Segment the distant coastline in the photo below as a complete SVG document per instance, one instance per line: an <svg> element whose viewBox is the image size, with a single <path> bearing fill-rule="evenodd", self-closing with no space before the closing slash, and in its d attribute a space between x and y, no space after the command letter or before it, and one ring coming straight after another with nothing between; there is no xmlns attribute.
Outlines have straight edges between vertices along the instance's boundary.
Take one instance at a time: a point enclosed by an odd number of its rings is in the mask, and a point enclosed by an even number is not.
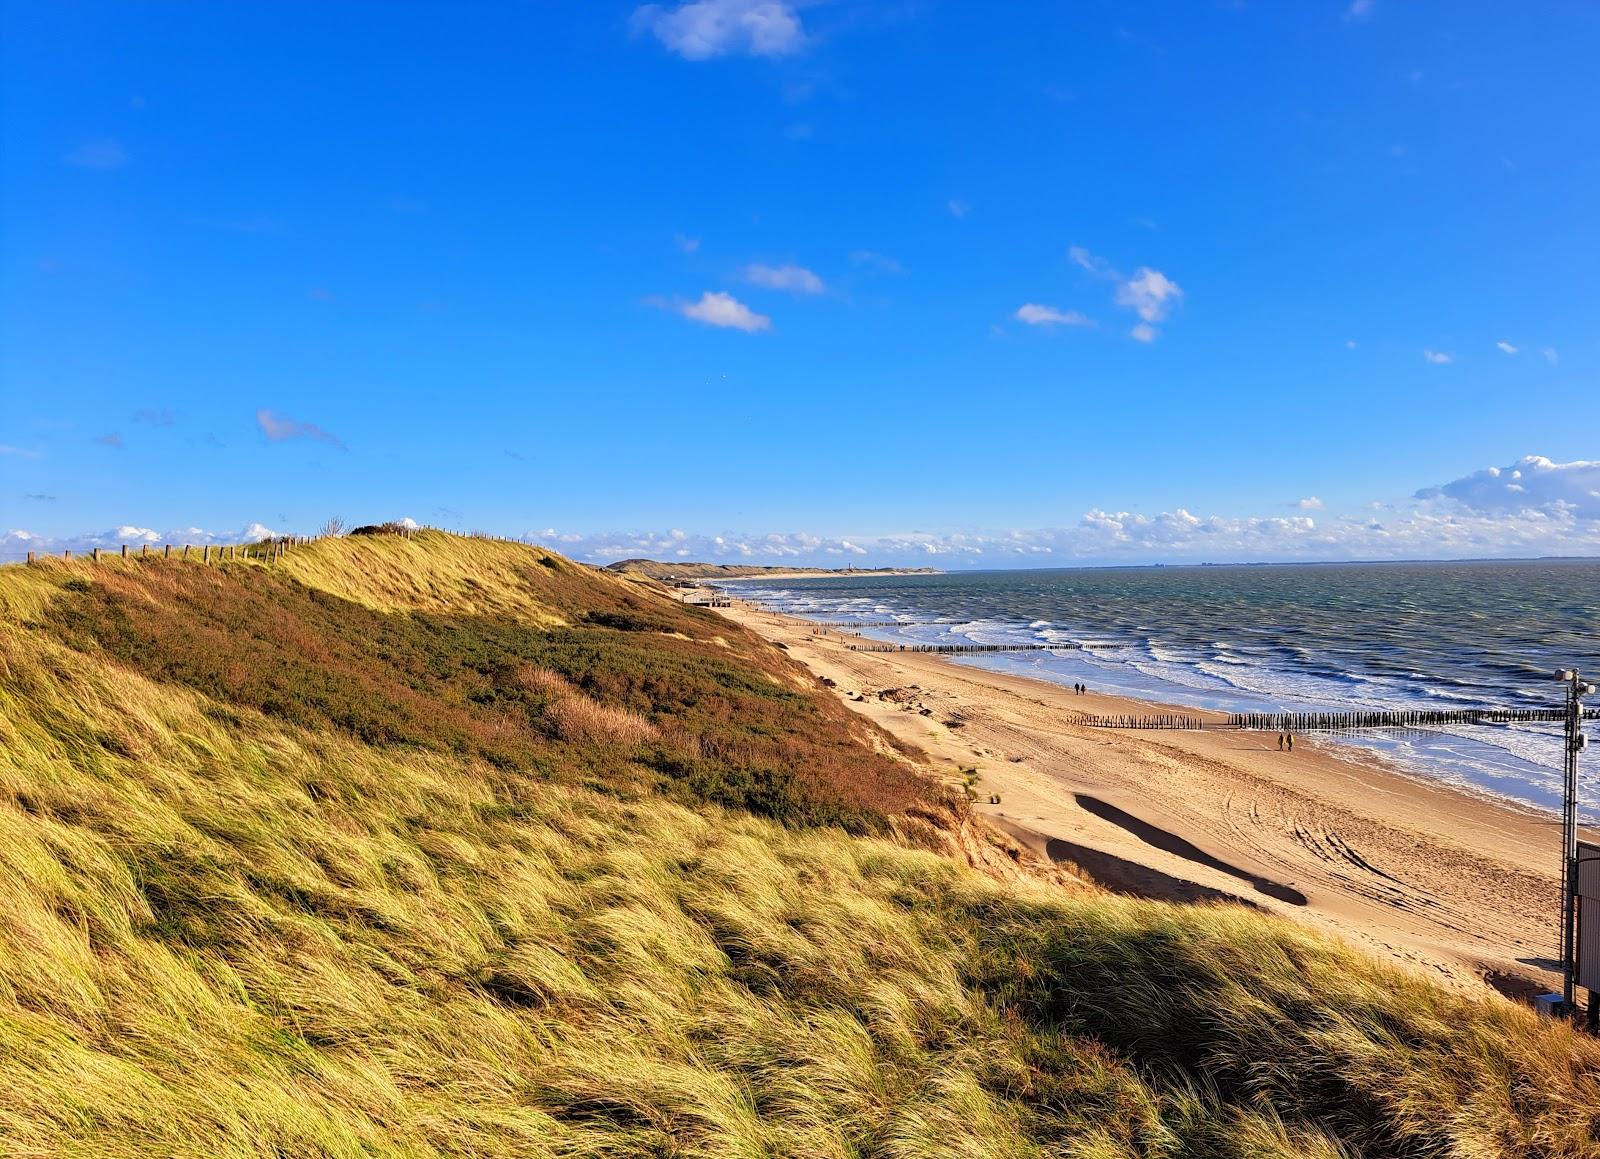
<svg viewBox="0 0 1600 1159"><path fill-rule="evenodd" d="M815 577L838 576L891 576L941 574L940 569L928 568L817 568L703 563L699 562L677 563L638 558L620 560L605 566L606 570L627 574L642 575L656 580Z"/></svg>

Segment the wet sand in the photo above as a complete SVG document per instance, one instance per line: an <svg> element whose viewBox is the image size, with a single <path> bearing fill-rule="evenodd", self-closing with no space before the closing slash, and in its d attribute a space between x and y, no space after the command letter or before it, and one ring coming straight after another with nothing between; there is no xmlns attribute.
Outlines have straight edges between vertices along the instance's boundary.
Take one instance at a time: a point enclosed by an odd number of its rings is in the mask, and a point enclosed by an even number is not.
<svg viewBox="0 0 1600 1159"><path fill-rule="evenodd" d="M1080 713L1149 713L1152 705L983 669L931 654L851 652L851 637L738 601L721 612L787 648L851 706L899 738L925 750L936 768L955 778L975 768L978 812L1040 855L1074 865L1107 889L1176 901L1236 900L1293 918L1470 990L1485 982L1520 997L1553 988L1559 889L1559 822L1555 816L1396 771L1364 751L1300 737L1292 753L1279 751L1276 735L1234 730L1106 730L1075 723Z"/></svg>

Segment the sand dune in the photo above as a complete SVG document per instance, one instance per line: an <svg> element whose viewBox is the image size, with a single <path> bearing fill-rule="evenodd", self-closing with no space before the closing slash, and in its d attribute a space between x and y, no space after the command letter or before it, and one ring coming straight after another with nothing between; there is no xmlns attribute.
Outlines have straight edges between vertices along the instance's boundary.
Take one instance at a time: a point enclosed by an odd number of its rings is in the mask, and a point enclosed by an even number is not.
<svg viewBox="0 0 1600 1159"><path fill-rule="evenodd" d="M1301 737L1294 753L1279 752L1274 735L1227 730L1138 732L1092 729L1074 722L1080 713L1145 712L1146 705L975 668L930 654L850 652L844 636L738 602L725 613L784 646L856 710L927 753L953 776L976 767L979 812L1042 856L1072 863L1106 887L1128 893L1180 901L1236 900L1289 916L1472 990L1483 982L1522 996L1553 987L1559 885L1559 828L1555 817L1403 774L1362 752Z"/></svg>

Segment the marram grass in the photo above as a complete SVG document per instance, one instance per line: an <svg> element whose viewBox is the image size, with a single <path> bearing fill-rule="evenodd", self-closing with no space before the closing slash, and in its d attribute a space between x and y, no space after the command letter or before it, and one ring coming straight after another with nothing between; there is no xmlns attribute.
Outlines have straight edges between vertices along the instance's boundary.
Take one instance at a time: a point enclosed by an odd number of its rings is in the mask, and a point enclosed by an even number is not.
<svg viewBox="0 0 1600 1159"><path fill-rule="evenodd" d="M779 655L737 630L533 548L436 536L318 543L277 565L73 564L0 571L0 1154L11 1156L974 1156L1600 1156L1600 1049L1495 997L1472 1002L1245 908L1172 906L995 881L900 839L902 810L938 817L942 791L901 785L906 764L883 756ZM368 710L388 698L415 715L414 734L367 736ZM336 628L341 616L380 635L364 652ZM257 678L274 653L294 680Z"/></svg>

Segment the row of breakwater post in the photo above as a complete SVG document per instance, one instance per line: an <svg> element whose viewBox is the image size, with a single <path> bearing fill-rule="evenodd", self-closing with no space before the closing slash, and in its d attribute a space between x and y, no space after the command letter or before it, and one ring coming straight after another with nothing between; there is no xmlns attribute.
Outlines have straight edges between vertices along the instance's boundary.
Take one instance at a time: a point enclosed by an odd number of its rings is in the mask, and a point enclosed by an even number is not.
<svg viewBox="0 0 1600 1159"><path fill-rule="evenodd" d="M1562 722L1566 717L1566 710L1557 708L1481 708L1445 710L1435 709L1379 710L1335 712L1237 713L1229 715L1228 726L1243 729L1292 732L1331 731L1377 728L1424 728L1432 726ZM1600 716L1600 711L1590 710L1588 715Z"/></svg>
<svg viewBox="0 0 1600 1159"><path fill-rule="evenodd" d="M1233 713L1223 720L1213 722L1210 727L1277 732L1328 732L1380 728L1423 728L1453 725L1475 725L1533 723L1560 723L1566 719L1566 710L1557 708L1487 708L1483 709L1331 712ZM1179 714L1085 716L1082 722L1092 727L1146 729L1189 729L1206 727L1201 718ZM1600 708L1590 708L1583 711L1584 719L1600 719Z"/></svg>
<svg viewBox="0 0 1600 1159"><path fill-rule="evenodd" d="M1094 715L1082 717L1082 723L1094 727L1109 728L1202 730L1205 726L1204 718L1183 714L1122 714L1118 715Z"/></svg>

